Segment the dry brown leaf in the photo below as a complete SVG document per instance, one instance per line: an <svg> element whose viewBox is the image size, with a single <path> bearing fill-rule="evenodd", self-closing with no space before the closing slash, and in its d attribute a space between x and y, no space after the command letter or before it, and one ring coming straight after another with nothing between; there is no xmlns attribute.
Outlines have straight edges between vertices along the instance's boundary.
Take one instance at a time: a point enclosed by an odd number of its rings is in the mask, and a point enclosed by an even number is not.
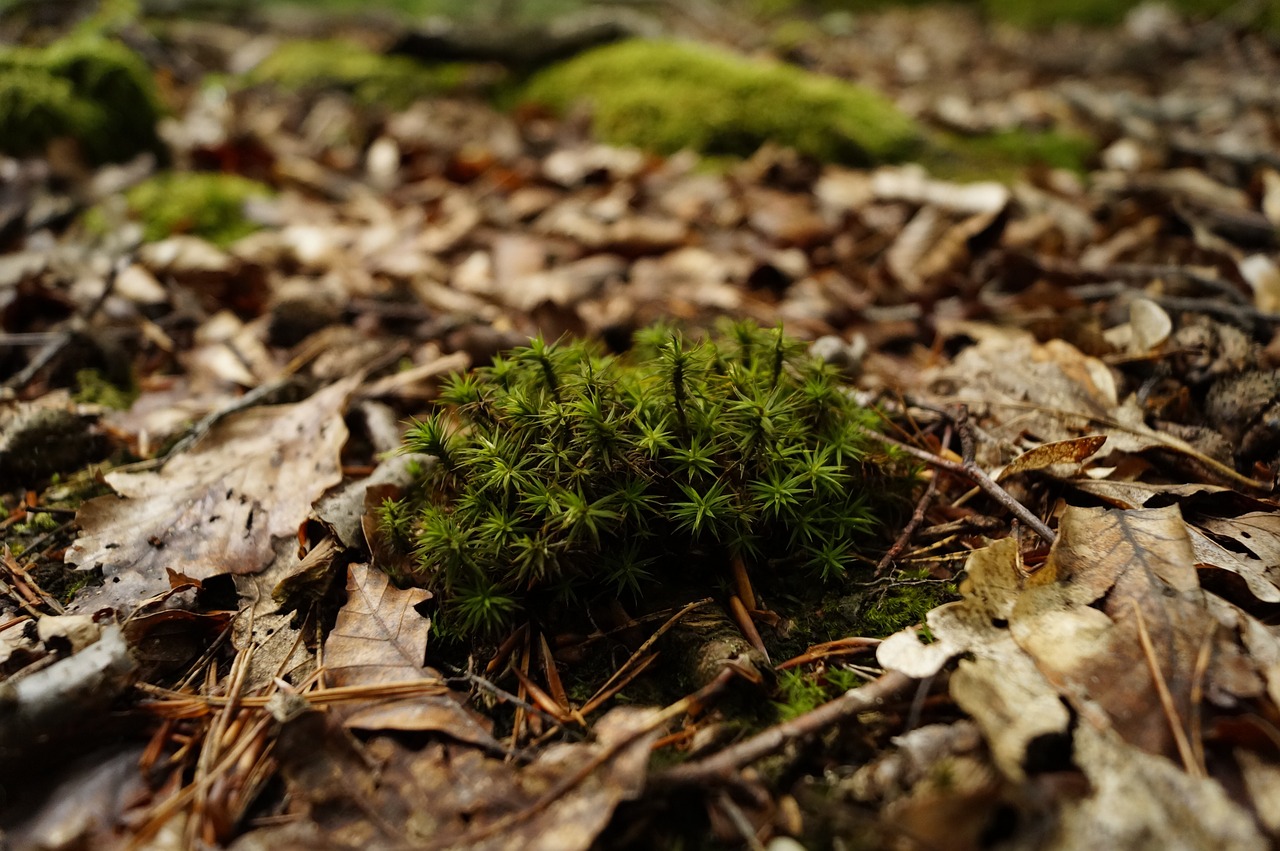
<svg viewBox="0 0 1280 851"><path fill-rule="evenodd" d="M1246 550L1263 563L1267 569L1280 569L1280 515L1273 512L1250 512L1233 518L1210 518L1199 521L1197 525L1219 538L1230 541Z"/></svg>
<svg viewBox="0 0 1280 851"><path fill-rule="evenodd" d="M924 645L913 628L888 637L877 649L877 658L882 666L920 678L934 676L948 660L963 653L974 657L961 662L951 681L952 698L978 723L1003 774L1021 780L1029 744L1065 733L1071 719L1056 690L1049 685L1031 658L1016 645L1007 625L1026 581L1018 569L1017 541L1004 539L972 554L966 563L967 580L961 586L962 601L940 606L929 613L926 619L933 641Z"/></svg>
<svg viewBox="0 0 1280 851"><path fill-rule="evenodd" d="M932 392L949 402L961 402L985 414L984 427L996 440L1015 445L1026 434L1046 443L1077 437L1083 432L1104 433L1109 439L1108 448L1113 452L1138 452L1155 448L1170 450L1190 457L1223 479L1258 487L1233 469L1204 456L1183 440L1148 427L1144 412L1133 397L1120 400L1115 377L1107 365L1059 338L1040 345L1026 332L960 322L950 329L977 338L979 343L962 351L951 364L932 371L925 379ZM979 446L980 463L995 467L1004 459L982 456L984 443Z"/></svg>
<svg viewBox="0 0 1280 851"><path fill-rule="evenodd" d="M1193 483L1173 485L1156 483L1085 479L1074 479L1069 483L1078 490L1098 498L1118 508L1132 509L1144 506L1153 499L1162 498L1187 498L1202 494L1226 494L1233 493L1229 489L1218 485Z"/></svg>
<svg viewBox="0 0 1280 851"><path fill-rule="evenodd" d="M1041 470L1060 464L1079 464L1099 450L1108 438L1104 435L1092 435L1085 437L1065 440L1039 446L1020 455L1007 465L995 479L1000 482L1017 473L1033 470Z"/></svg>
<svg viewBox="0 0 1280 851"><path fill-rule="evenodd" d="M374 846L482 849L486 851L570 851L590 848L620 802L636 797L643 789L651 746L660 732L651 723L654 711L624 706L608 713L594 724L595 742L554 744L527 766L519 767L470 747L448 742L433 742L412 751L387 738L375 738L364 755L352 753L352 743L335 729L321 730L317 719L300 719L306 724L287 737L281 760L296 799L306 803L327 836L342 837L338 847ZM369 766L374 760L380 767L376 775ZM271 847L269 839L253 847Z"/></svg>
<svg viewBox="0 0 1280 851"><path fill-rule="evenodd" d="M431 593L423 589L397 589L386 575L363 564L353 564L348 567L347 589L349 596L325 642L325 664L332 686L381 684L421 679L429 675L424 662L431 621L413 608L432 597Z"/></svg>
<svg viewBox="0 0 1280 851"><path fill-rule="evenodd" d="M357 375L321 390L302 403L249 409L229 416L217 423L194 449L169 461L159 472L107 474L107 481L119 495L100 497L84 504L76 517L83 534L67 552L66 560L83 571L101 566L105 585L80 594L73 607L83 612L105 607L123 609L169 589L167 568L199 580L224 573L249 574L259 571L272 559L272 538L292 534L310 511L312 503L341 479L339 452L348 434L341 415L347 399L361 381Z"/></svg>
<svg viewBox="0 0 1280 851"><path fill-rule="evenodd" d="M1177 507L1124 512L1102 509L1069 508L1060 521L1059 536L1046 566L1032 580L1034 587L1022 596L1009 623L1014 637L1083 717L1101 728L1112 727L1128 742L1147 751L1185 761L1186 727L1191 711L1197 657L1216 626L1199 589L1193 549ZM1066 636L1048 627L1065 612L1078 622L1084 616L1091 628ZM1166 691L1176 718L1170 718L1160 695ZM1089 608L1101 600L1101 614Z"/></svg>
<svg viewBox="0 0 1280 851"><path fill-rule="evenodd" d="M419 588L397 589L385 574L360 563L348 566L348 598L324 644L325 669L333 686L371 686L440 678L439 673L425 665L425 655L431 620L415 611L416 606L432 597L430 592ZM441 732L463 742L498 748L487 727L451 695L423 695L415 698L385 701L372 705L362 705L344 719L347 727L370 730L390 729Z"/></svg>
<svg viewBox="0 0 1280 851"><path fill-rule="evenodd" d="M1130 746L1113 733L1083 725L1075 731L1074 761L1087 776L1093 793L1077 802L1067 802L1054 835L1040 847L1062 851L1086 848L1102 849L1139 848L1166 851L1205 851L1223 849L1235 851L1261 851L1269 846L1250 813L1232 799L1220 783L1186 774L1175 763Z"/></svg>
<svg viewBox="0 0 1280 851"><path fill-rule="evenodd" d="M1280 603L1280 570L1249 554L1226 548L1194 527L1188 529L1192 542L1197 565L1210 568L1216 568L1234 573L1241 577L1250 591L1258 600L1269 603Z"/></svg>

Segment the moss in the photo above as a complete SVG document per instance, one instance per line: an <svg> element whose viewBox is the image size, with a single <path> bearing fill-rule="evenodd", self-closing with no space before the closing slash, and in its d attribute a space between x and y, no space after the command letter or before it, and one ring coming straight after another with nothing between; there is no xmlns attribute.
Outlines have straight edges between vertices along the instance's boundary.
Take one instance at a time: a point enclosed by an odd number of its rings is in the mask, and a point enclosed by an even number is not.
<svg viewBox="0 0 1280 851"><path fill-rule="evenodd" d="M851 671L841 668L830 668L818 676L802 670L793 669L779 672L775 698L773 705L779 721L787 721L806 713L860 684L860 678Z"/></svg>
<svg viewBox="0 0 1280 851"><path fill-rule="evenodd" d="M138 396L138 389L134 387L121 387L114 384L98 370L93 369L78 370L75 377L78 387L75 397L76 402L100 405L118 410L127 410Z"/></svg>
<svg viewBox="0 0 1280 851"><path fill-rule="evenodd" d="M983 0L984 9L993 17L1019 26L1040 28L1063 22L1067 22L1090 26L1115 26L1143 0ZM1239 0L1173 0L1171 5L1183 13L1204 17L1241 11ZM1247 11L1248 18L1244 22L1274 31L1280 27L1280 0L1265 0Z"/></svg>
<svg viewBox="0 0 1280 851"><path fill-rule="evenodd" d="M1084 173L1098 146L1094 139L1080 134L1054 131L1042 132L1011 130L982 136L967 137L947 134L934 136L920 161L935 176L946 179L961 180L993 179L1009 182L1019 177L1027 167L1044 166Z"/></svg>
<svg viewBox="0 0 1280 851"><path fill-rule="evenodd" d="M237 175L208 173L165 173L149 179L131 189L126 195L129 208L143 221L145 239L158 240L175 233L186 233L196 235L223 247L257 229L257 225L244 216L244 203L251 198L269 196L272 192L267 186Z"/></svg>
<svg viewBox="0 0 1280 851"><path fill-rule="evenodd" d="M162 155L164 148L155 130L160 110L151 75L145 63L126 46L101 36L81 34L64 39L42 50L19 48L0 50L0 127L0 151L21 156L37 154L54 138L73 137L91 163L124 161L145 150Z"/></svg>
<svg viewBox="0 0 1280 851"><path fill-rule="evenodd" d="M905 581L888 586L883 593L870 595L866 600L860 618L869 637L884 637L923 622L927 613L937 606L956 598L957 592L953 582L930 581L920 572L909 572L903 577Z"/></svg>
<svg viewBox="0 0 1280 851"><path fill-rule="evenodd" d="M921 136L915 123L883 96L868 89L789 66L747 59L713 48L663 41L632 40L590 51L535 75L523 89L523 98L563 112L579 99L587 99L593 108L595 133L608 143L633 145L668 154L687 147L711 155L749 156L766 141L786 145L819 160L855 164L901 160L915 152Z"/></svg>
<svg viewBox="0 0 1280 851"><path fill-rule="evenodd" d="M525 614L540 622L575 618L584 601L599 598L705 595L726 580L729 556L739 555L760 580L792 576L808 588L844 580L858 563L853 549L868 539L911 476L891 460L871 453L866 434L876 417L840 392L837 373L780 332L741 322L698 344L663 326L641 332L628 358L605 357L583 342L548 345L539 339L480 370L450 379L439 395L447 408L412 428L405 441L410 450L437 457L424 498L383 505L382 521L391 539L416 546L422 582L433 589L444 606L438 623L456 636L499 633Z"/></svg>
<svg viewBox="0 0 1280 851"><path fill-rule="evenodd" d="M291 90L336 89L349 92L361 103L403 108L416 99L448 93L464 87L472 78L470 65L455 63L426 65L407 57L382 55L351 42L340 40L302 41L284 43L249 75L250 82L270 82Z"/></svg>

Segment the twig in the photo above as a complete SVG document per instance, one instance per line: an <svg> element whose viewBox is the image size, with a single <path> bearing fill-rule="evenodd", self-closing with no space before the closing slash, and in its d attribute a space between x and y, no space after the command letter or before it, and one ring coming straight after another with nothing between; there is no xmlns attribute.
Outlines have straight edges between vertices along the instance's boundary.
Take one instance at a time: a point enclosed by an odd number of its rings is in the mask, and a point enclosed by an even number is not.
<svg viewBox="0 0 1280 851"><path fill-rule="evenodd" d="M922 522L926 513L936 494L938 476L934 475L930 480L926 489L917 504L912 516L899 536L879 562L874 573L874 577L880 577L886 571L896 558L902 554Z"/></svg>
<svg viewBox="0 0 1280 851"><path fill-rule="evenodd" d="M563 729L566 734L573 738L581 738L581 734L564 725L554 716L544 712L540 708L495 684L479 675L464 671L460 671L456 676L446 678L443 683L450 686L465 684L477 687L488 692L503 702L509 703L518 708L523 708L526 712L537 715L549 723Z"/></svg>
<svg viewBox="0 0 1280 851"><path fill-rule="evenodd" d="M970 480L1034 531L1047 543L1051 545L1056 541L1056 534L1038 517L1014 498L983 471L972 457L973 437L968 421L967 409L962 406L953 411L928 405L921 405L938 411L952 420L965 448L963 461L958 463L867 428L856 426L862 433L871 438L896 447L910 455L936 468L947 470Z"/></svg>
<svg viewBox="0 0 1280 851"><path fill-rule="evenodd" d="M757 834L757 830L740 808L725 791L721 790L715 797L715 802L738 833L747 848L753 851L764 851L765 847L761 842Z"/></svg>
<svg viewBox="0 0 1280 851"><path fill-rule="evenodd" d="M577 770L563 776L535 801L523 809L499 818L488 824L458 836L435 840L419 847L430 849L472 847L485 839L505 831L530 819L580 784L599 768L623 750L673 719L692 711L723 691L738 673L731 667L726 665L711 683L660 711L637 729L605 747Z"/></svg>
<svg viewBox="0 0 1280 851"><path fill-rule="evenodd" d="M686 615L712 602L710 597L686 605L671 617L643 643L631 656L598 690L583 706L580 711L585 715L597 708L606 698L604 696L612 685L625 675L628 670L639 663L657 640L681 621Z"/></svg>
<svg viewBox="0 0 1280 851"><path fill-rule="evenodd" d="M747 609L740 598L736 594L729 597L729 612L749 644L764 657L764 661L771 664L767 650L759 633L755 626Z"/></svg>
<svg viewBox="0 0 1280 851"><path fill-rule="evenodd" d="M668 786L681 787L728 781L741 768L779 751L790 742L811 737L848 718L881 705L905 691L915 680L897 671L888 671L878 678L800 716L767 729L740 743L727 748L705 759L671 768L656 775L653 782Z"/></svg>

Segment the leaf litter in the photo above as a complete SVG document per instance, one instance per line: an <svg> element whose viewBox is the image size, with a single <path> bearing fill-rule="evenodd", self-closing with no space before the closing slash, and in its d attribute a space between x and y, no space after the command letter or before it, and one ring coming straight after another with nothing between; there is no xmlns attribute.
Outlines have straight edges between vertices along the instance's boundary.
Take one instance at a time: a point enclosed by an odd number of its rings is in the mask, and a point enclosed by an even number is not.
<svg viewBox="0 0 1280 851"><path fill-rule="evenodd" d="M175 118L165 133L180 168L238 172L276 191L245 208L257 231L223 247L184 232L142 246L124 213L106 237L39 210L104 202L157 168L152 160L98 170L84 194L69 193L57 158L3 161L17 215L2 230L5 557L0 561L0 654L9 762L50 769L3 810L8 840L38 848L208 844L235 847L641 847L693 837L753 848L795 837L806 846L1262 848L1280 838L1280 780L1273 722L1280 708L1280 528L1272 495L1277 466L1275 129L1256 86L1276 68L1273 45L1247 31L1147 12L1114 31L1047 34L990 27L960 8L860 15L855 38L822 21L789 59L877 86L932 126L963 135L1050 127L1091 133L1106 144L1078 173L1045 162L971 180L945 161L857 169L811 162L773 145L727 166L600 145L576 122L450 96L372 109L339 92L282 93L261 85L203 88L174 75ZM798 699L730 622L706 612L597 612L590 636L519 633L493 654L451 656L433 634L430 593L391 581L404 569L375 522L383 500L412 485L404 462L379 458L399 437L386 426L422 412L443 373L487 360L535 333L591 335L615 347L653 318L676 317L696 328L724 314L775 324L826 347L925 462L930 487L866 593L832 601L818 615L843 631L802 642L785 668L827 701L786 721L758 708ZM959 597L877 644L857 619L886 594L959 580ZM796 627L760 600L738 612L773 659ZM699 653L717 666L692 697L652 687ZM234 65L220 30L174 31L177 49ZM86 368L136 396L122 412L88 399ZM754 49L768 42L766 24L739 18L720 29ZM1050 531L1032 537L1015 504ZM604 648L608 671L591 670L594 648Z"/></svg>

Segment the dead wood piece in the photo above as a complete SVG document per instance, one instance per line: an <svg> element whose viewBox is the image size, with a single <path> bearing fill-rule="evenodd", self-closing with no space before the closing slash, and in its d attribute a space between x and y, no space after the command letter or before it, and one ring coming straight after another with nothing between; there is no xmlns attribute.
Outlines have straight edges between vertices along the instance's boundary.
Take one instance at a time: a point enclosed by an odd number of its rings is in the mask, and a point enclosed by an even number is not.
<svg viewBox="0 0 1280 851"><path fill-rule="evenodd" d="M137 666L118 626L108 626L96 643L73 655L37 672L0 684L0 769L10 776L27 773L40 762L39 752L46 748L67 746L71 738L92 734L92 729L107 716L107 708L129 685Z"/></svg>
<svg viewBox="0 0 1280 851"><path fill-rule="evenodd" d="M978 466L973 457L973 433L966 408L961 406L957 411L920 403L916 404L942 414L952 420L961 439L964 450L963 462L959 463L947 459L868 429L862 430L868 437L889 444L938 469L944 469L967 478L1033 530L1047 543L1052 545L1056 539L1055 533L1037 516L1015 499Z"/></svg>

